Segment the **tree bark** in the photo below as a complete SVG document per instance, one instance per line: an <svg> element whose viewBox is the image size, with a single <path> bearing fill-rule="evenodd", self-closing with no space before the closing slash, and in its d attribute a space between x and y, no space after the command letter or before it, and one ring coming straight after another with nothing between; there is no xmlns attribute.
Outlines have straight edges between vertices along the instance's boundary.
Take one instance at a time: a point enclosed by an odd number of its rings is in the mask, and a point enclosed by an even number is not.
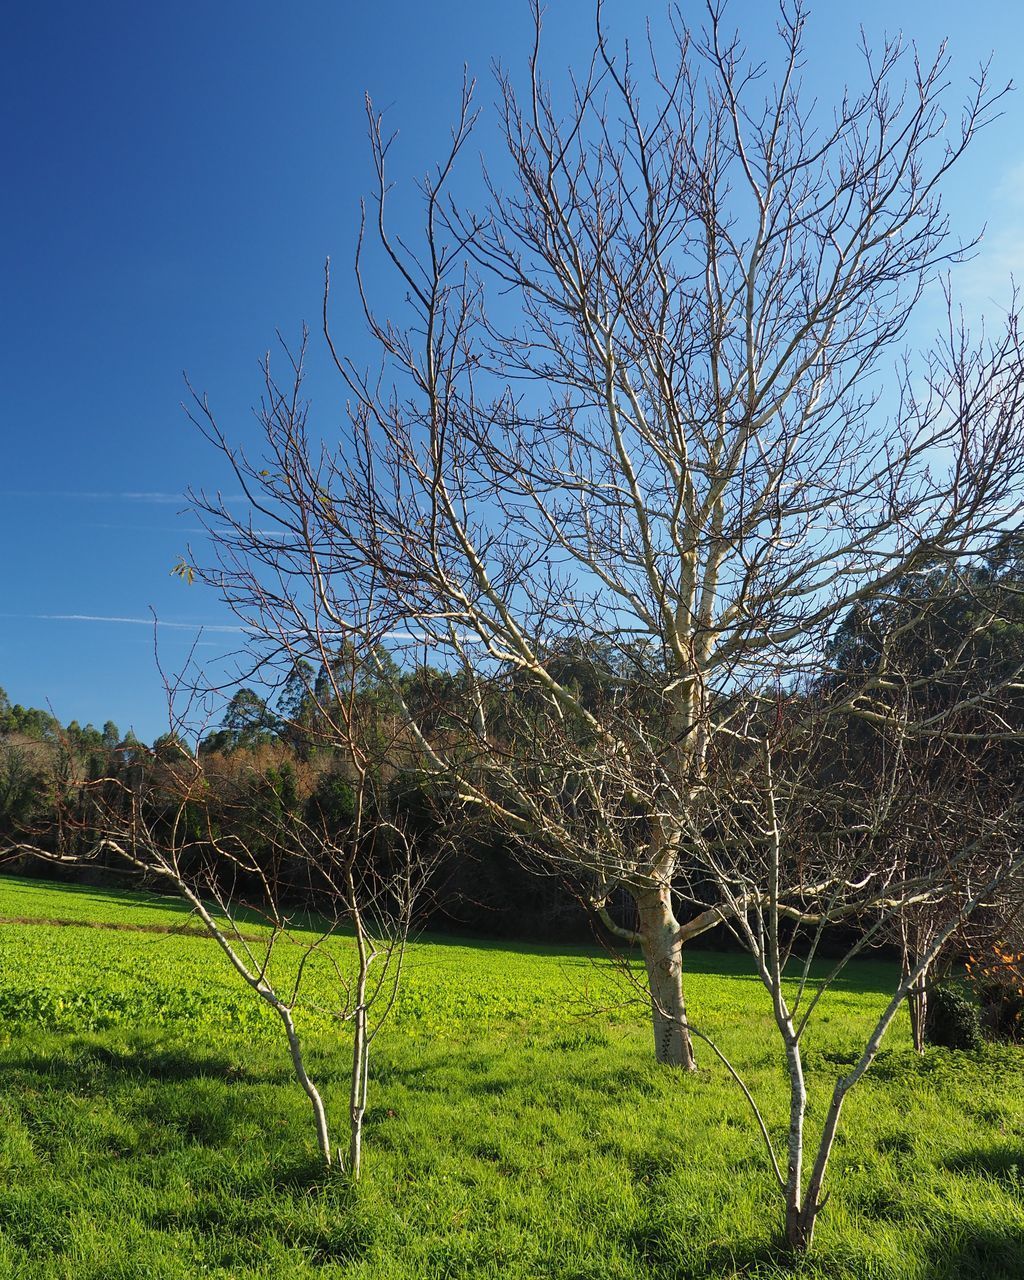
<svg viewBox="0 0 1024 1280"><path fill-rule="evenodd" d="M356 1010L354 1031L353 1060L350 1088L350 1135L348 1169L352 1181L359 1181L361 1174L362 1130L366 1107L368 1086L368 1064L369 1048L367 1032L367 1014L365 1002L365 974L361 974L359 1002Z"/></svg>
<svg viewBox="0 0 1024 1280"><path fill-rule="evenodd" d="M309 1076L306 1070L301 1046L290 1011L280 1000L270 999L268 1001L278 1014L284 1024L296 1077L307 1096L313 1111L320 1157L325 1168L330 1168L332 1164L331 1146L325 1108L322 1098ZM267 1000L265 993L257 987L257 991Z"/></svg>
<svg viewBox="0 0 1024 1280"><path fill-rule="evenodd" d="M810 1206L803 1209L787 1204L786 1229L785 1235L787 1248L791 1253L799 1255L808 1253L811 1246L817 1215L817 1209L809 1210Z"/></svg>
<svg viewBox="0 0 1024 1280"><path fill-rule="evenodd" d="M786 1196L786 1214L785 1233L788 1247L797 1252L804 1252L809 1245L813 1222L807 1223L803 1199L803 1135L807 1104L806 1088L799 1043L790 1019L787 1015L782 1027L786 1045L787 1068L790 1081L790 1116L787 1149Z"/></svg>
<svg viewBox="0 0 1024 1280"><path fill-rule="evenodd" d="M924 968L907 991L907 1001L914 1049L923 1055L926 1045L926 1032L929 968ZM918 961L904 947L903 962L903 977L907 976L917 967Z"/></svg>
<svg viewBox="0 0 1024 1280"><path fill-rule="evenodd" d="M365 1113L368 1085L368 1058L369 1046L367 1016L367 986L370 966L373 957L360 907L353 867L350 861L346 872L349 908L354 925L359 963L355 994L353 1056L350 1086L350 1123L349 1174L353 1181L358 1181L361 1175L362 1128ZM357 831L361 824L363 793L361 789L357 805Z"/></svg>
<svg viewBox="0 0 1024 1280"><path fill-rule="evenodd" d="M927 1001L928 997L926 975L922 975L908 993L908 1001L914 1048L919 1053L924 1053L926 1045Z"/></svg>
<svg viewBox="0 0 1024 1280"><path fill-rule="evenodd" d="M691 1072L696 1066L688 1025L682 985L682 944L678 937L679 925L672 908L670 887L663 886L637 894L636 902L639 915L641 947L649 979L656 1061Z"/></svg>

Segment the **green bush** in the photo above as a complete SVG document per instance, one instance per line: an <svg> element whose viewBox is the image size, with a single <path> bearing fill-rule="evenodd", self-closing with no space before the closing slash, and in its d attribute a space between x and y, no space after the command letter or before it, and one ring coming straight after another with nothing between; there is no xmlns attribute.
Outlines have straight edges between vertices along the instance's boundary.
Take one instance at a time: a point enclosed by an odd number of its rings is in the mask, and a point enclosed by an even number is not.
<svg viewBox="0 0 1024 1280"><path fill-rule="evenodd" d="M978 1008L961 989L955 986L938 985L929 991L925 1029L925 1039L929 1044L952 1049L976 1049L982 1045L982 1030Z"/></svg>

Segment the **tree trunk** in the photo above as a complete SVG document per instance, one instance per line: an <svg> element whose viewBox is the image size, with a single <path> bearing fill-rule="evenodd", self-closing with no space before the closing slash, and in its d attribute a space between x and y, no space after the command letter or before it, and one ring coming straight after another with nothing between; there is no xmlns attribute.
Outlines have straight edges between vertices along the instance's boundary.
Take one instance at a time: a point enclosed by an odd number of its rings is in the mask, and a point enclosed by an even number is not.
<svg viewBox="0 0 1024 1280"><path fill-rule="evenodd" d="M655 1053L658 1062L691 1071L696 1067L688 1026L682 986L682 945L678 938L679 926L672 909L670 888L663 886L636 895L640 926L641 947L648 975L651 999Z"/></svg>
<svg viewBox="0 0 1024 1280"><path fill-rule="evenodd" d="M301 1045L289 1009L280 1002L269 1001L283 1022L287 1036L295 1074L307 1096L313 1111L319 1151L324 1167L329 1169L332 1164L331 1147L325 1108L321 1096L306 1071Z"/></svg>
<svg viewBox="0 0 1024 1280"><path fill-rule="evenodd" d="M365 1003L360 1003L356 1010L353 1051L353 1062L350 1087L350 1136L348 1170L353 1181L359 1181L361 1174L362 1130L366 1107L368 1084L368 1056L367 1017ZM359 1000L365 1001L365 976L361 975Z"/></svg>
<svg viewBox="0 0 1024 1280"><path fill-rule="evenodd" d="M907 994L913 1039L914 1048L919 1053L924 1053L926 1045L925 1036L927 1017L927 992L926 977L922 975Z"/></svg>
<svg viewBox="0 0 1024 1280"><path fill-rule="evenodd" d="M787 1150L785 1235L788 1247L795 1252L804 1252L809 1247L814 1219L808 1224L802 1197L803 1189L803 1138L807 1099L800 1047L790 1019L787 1015L781 1026L786 1044L787 1069L790 1082L790 1112Z"/></svg>
<svg viewBox="0 0 1024 1280"><path fill-rule="evenodd" d="M354 926L359 962L358 976L355 989L353 1055L350 1085L350 1121L349 1174L352 1180L357 1182L361 1175L362 1129L366 1106L368 1083L368 1062L369 1044L367 1018L367 989L370 966L373 959L373 949L367 935L359 901L352 864L350 860L346 870L349 909ZM363 792L360 788L357 804L357 831L361 825Z"/></svg>
<svg viewBox="0 0 1024 1280"><path fill-rule="evenodd" d="M802 1209L798 1206L787 1205L786 1226L786 1245L789 1251L795 1254L805 1254L810 1251L817 1214L817 1209L812 1210L809 1204Z"/></svg>
<svg viewBox="0 0 1024 1280"><path fill-rule="evenodd" d="M928 969L924 969L908 990L906 999L909 1013L914 1049L919 1053L924 1053L926 1045L927 1002L928 996ZM917 967L917 962L904 947L903 960L903 976L907 976Z"/></svg>
<svg viewBox="0 0 1024 1280"><path fill-rule="evenodd" d="M786 1238L787 1244L794 1253L805 1254L810 1250L817 1218L828 1196L822 1196L825 1175L837 1131L839 1120L846 1094L866 1068L865 1059L850 1076L839 1080L835 1086L832 1100L823 1125L813 1170L799 1211L791 1215L787 1205Z"/></svg>

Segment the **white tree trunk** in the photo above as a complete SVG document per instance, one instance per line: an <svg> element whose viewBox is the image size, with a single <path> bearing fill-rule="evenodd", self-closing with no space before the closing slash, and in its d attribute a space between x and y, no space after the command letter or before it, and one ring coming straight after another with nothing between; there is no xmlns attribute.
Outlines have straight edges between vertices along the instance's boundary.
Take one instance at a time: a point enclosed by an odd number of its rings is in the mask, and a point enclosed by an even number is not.
<svg viewBox="0 0 1024 1280"><path fill-rule="evenodd" d="M325 1167L329 1169L332 1163L331 1147L325 1109L322 1097L306 1071L300 1041L289 1009L281 1001L269 1001L281 1019L285 1028L296 1077L309 1099L313 1111L320 1156Z"/></svg>
<svg viewBox="0 0 1024 1280"><path fill-rule="evenodd" d="M670 888L664 886L635 895L640 923L641 947L648 975L650 990L656 1061L690 1071L696 1068L688 1025L682 985L682 944L678 938L679 926L672 909Z"/></svg>
<svg viewBox="0 0 1024 1280"><path fill-rule="evenodd" d="M369 1047L367 1031L367 1014L365 1005L361 1004L356 1009L350 1094L350 1133L348 1171L353 1181L358 1181L361 1173L362 1128L366 1108L368 1085L368 1065Z"/></svg>
<svg viewBox="0 0 1024 1280"><path fill-rule="evenodd" d="M786 1018L783 1030L786 1043L787 1068L790 1081L790 1114L787 1147L785 1235L788 1247L802 1253L810 1245L810 1234L813 1230L813 1217L808 1221L803 1199L803 1142L807 1100L800 1047L790 1019Z"/></svg>

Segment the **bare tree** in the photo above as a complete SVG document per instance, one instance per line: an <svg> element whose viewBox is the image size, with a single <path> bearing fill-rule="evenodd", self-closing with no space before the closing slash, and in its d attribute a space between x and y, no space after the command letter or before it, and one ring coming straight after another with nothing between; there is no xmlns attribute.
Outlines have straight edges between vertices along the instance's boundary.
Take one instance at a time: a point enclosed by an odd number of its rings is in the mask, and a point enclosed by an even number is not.
<svg viewBox="0 0 1024 1280"><path fill-rule="evenodd" d="M404 822L390 814L381 791L380 758L395 754L388 737L368 735L358 702L359 660L352 649L334 659L318 695L330 714L332 746L348 802L342 815L306 796L300 805L266 804L267 779L252 765L242 770L244 785L230 790L199 751L200 733L186 733L186 717L175 710L183 679L165 680L171 729L150 753L142 749L117 773L64 788L44 829L29 831L0 851L6 857L34 857L75 866L107 858L183 899L224 954L235 973L280 1020L296 1078L311 1106L320 1158L326 1169L337 1165L355 1181L360 1178L371 1047L395 1006L415 906L433 864ZM311 1074L301 1024L308 1015L350 1031L347 1149L333 1146L325 1098ZM195 705L194 688L186 700L190 710Z"/></svg>
<svg viewBox="0 0 1024 1280"><path fill-rule="evenodd" d="M996 875L1006 854L997 846L994 866L991 845L984 837L996 818L1006 814L1009 806L1004 787L994 786L985 771L984 760L954 741L943 742L941 762L931 753L920 753L912 791L902 787L899 808L890 820L887 847L901 881L933 884L940 889L887 905L882 914L882 938L899 946L902 978L909 983L906 995L913 1046L918 1053L925 1052L928 1021L928 998L934 969L954 951L963 957L973 952L1000 895L976 902L981 911L963 909L964 895ZM967 862L962 876L950 883L949 865L959 860ZM1001 890L1008 888L1014 877L999 877ZM962 850L969 846L974 856L965 860ZM946 928L952 918L958 925L952 932Z"/></svg>
<svg viewBox="0 0 1024 1280"><path fill-rule="evenodd" d="M743 1081L741 1066L729 1060L716 1043L704 1037L741 1088L755 1116L784 1208L786 1245L798 1253L810 1249L817 1218L826 1201L825 1178L846 1097L871 1066L903 1001L920 986L945 945L1024 867L1024 811L1019 785L987 810L964 822L955 839L946 835L952 809L946 799L906 814L905 801L936 784L936 760L903 751L909 740L895 717L886 733L889 758L884 785L869 793L853 778L843 794L821 794L819 752L836 744L817 740L822 721L808 734L806 723L774 728L742 773L722 772L712 820L691 833L703 876L713 879L728 909L722 914L728 928L748 951L771 1005L789 1082L788 1126L782 1143L773 1136L751 1088ZM915 910L928 922L862 1045L857 1047L851 1069L835 1080L821 1127L808 1137L809 1088L802 1046L815 1014L833 983L857 955ZM908 865L903 844L890 838L894 827L915 826L918 839L933 836L933 848L941 853L927 867ZM819 959L820 942L839 926L845 926L852 940L837 960ZM963 764L954 751L943 758L944 784L954 788Z"/></svg>
<svg viewBox="0 0 1024 1280"><path fill-rule="evenodd" d="M111 853L184 899L221 949L237 975L281 1020L295 1075L312 1108L319 1154L325 1168L337 1163L356 1181L361 1175L363 1126L368 1092L370 1048L391 1011L396 998L421 870L412 842L399 824L360 812L367 802L357 789L357 812L350 830L339 833L328 824L293 814L272 822L260 814L258 841L246 835L241 819L227 834L211 816L200 761L182 752L182 758L164 770L157 790L141 785L119 786L117 800L99 805L91 826L96 853ZM324 1097L310 1073L300 1027L303 1011L317 1010L337 1024L351 1025L347 1151L333 1148ZM285 861L291 864L292 891L296 874L304 875L314 904L312 912L286 900Z"/></svg>
<svg viewBox="0 0 1024 1280"><path fill-rule="evenodd" d="M216 544L216 563L194 566L251 629L261 661L353 642L368 654L390 654L393 691L422 767L531 851L582 874L609 929L643 947L659 1061L693 1067L682 982L683 946L736 908L715 883L681 919L674 886L698 859L692 836L707 805L709 760L742 760L752 747L742 726L827 667L829 634L854 605L937 563L951 574L996 542L1022 513L1021 355L1016 310L998 332L971 339L950 301L947 333L921 361L902 360L897 347L921 293L966 247L951 238L938 193L944 177L996 111L1001 94L981 69L958 119L946 116L948 55L924 63L896 39L863 51L862 88L842 92L830 114L806 100L801 85L803 0L782 4L774 75L748 59L714 0L700 30L676 17L672 42L639 59L612 50L598 9L593 59L556 94L541 73L539 6L533 5L536 40L523 86L500 68L498 125L506 147L484 173L480 207L463 208L448 191L477 119L468 82L447 154L423 182L420 232L391 222L391 137L368 105L375 182L355 269L378 366L366 369L334 345L324 307L325 333L349 396L341 437L322 438L310 427L298 352L282 384L268 370L259 447L239 449L198 396L194 419L229 459L253 507L244 518L200 491L194 497ZM402 673L429 662L461 676L460 734L436 733L404 698ZM885 718L886 672L873 670L829 705L833 717ZM373 307L363 266L373 252L394 270L405 301L387 317ZM606 908L619 888L636 904L636 928L615 922ZM607 676L596 689L564 658L576 652Z"/></svg>
<svg viewBox="0 0 1024 1280"><path fill-rule="evenodd" d="M417 881L416 858L402 828L388 824L392 856L399 855L389 877L363 864L368 855L364 839L350 836L339 845L338 836L296 819L271 832L264 830L259 853L237 835L221 836L206 822L196 829L195 797L184 797L175 813L147 814L146 796L132 794L120 820L111 813L97 849L110 851L184 897L243 982L280 1018L297 1079L311 1104L321 1161L329 1168L336 1161L323 1097L309 1072L296 1012L315 1008L352 1029L347 1152L337 1149L339 1165L357 1180L362 1170L362 1125L366 1111L370 1049L396 999ZM271 856L301 854L315 898L315 914L299 913L295 923L265 862L269 847ZM329 997L309 990L313 970L328 976ZM232 895L239 881L259 884L259 893Z"/></svg>
<svg viewBox="0 0 1024 1280"><path fill-rule="evenodd" d="M985 562L937 568L896 584L878 600L863 601L846 617L833 640L829 673L818 684L819 693L841 702L858 691L868 673L877 684L874 713L868 721L848 725L836 760L825 764L825 778L853 780L866 791L900 796L890 807L885 836L888 852L904 879L943 878L951 850L959 849L1007 807L1016 782L1021 735L1022 601L1019 565L1019 536L1015 532ZM925 897L888 912L883 933L900 950L904 973L919 972L907 996L914 1047L924 1052L930 977L934 963L919 965L948 918L950 902ZM965 956L1012 924L1020 887L1013 878L950 938L947 946ZM902 758L894 761L891 739L896 733ZM975 864L975 879L984 870Z"/></svg>

